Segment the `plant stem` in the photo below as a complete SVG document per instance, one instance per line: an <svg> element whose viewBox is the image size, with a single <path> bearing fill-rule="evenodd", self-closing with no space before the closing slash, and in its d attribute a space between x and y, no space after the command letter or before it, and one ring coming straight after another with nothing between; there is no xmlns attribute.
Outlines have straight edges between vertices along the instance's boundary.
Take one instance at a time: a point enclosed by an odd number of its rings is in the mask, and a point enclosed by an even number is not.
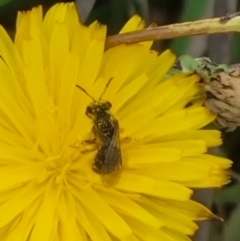
<svg viewBox="0 0 240 241"><path fill-rule="evenodd" d="M147 41L168 39L177 38L187 36L201 35L208 34L224 33L233 32L240 32L240 13L235 13L233 14L224 16L224 17L208 19L179 23L162 26L156 27L152 27L142 30L135 31L127 33L119 34L111 36L106 39L106 49L125 43L126 44L130 44L134 43Z"/></svg>

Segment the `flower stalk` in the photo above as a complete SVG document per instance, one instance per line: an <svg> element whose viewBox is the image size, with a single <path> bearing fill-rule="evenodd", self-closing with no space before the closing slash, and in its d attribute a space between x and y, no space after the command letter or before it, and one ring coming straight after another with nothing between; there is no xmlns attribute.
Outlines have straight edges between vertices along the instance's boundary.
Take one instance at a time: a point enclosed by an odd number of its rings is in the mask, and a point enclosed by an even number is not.
<svg viewBox="0 0 240 241"><path fill-rule="evenodd" d="M202 35L211 34L221 33L240 32L240 13L233 13L235 14L228 15L218 18L205 19L201 20L186 22L167 25L163 26L153 27L147 29L130 32L111 36L106 39L106 43L105 48L108 49L113 47L124 43L129 44L154 40L170 39L188 36Z"/></svg>

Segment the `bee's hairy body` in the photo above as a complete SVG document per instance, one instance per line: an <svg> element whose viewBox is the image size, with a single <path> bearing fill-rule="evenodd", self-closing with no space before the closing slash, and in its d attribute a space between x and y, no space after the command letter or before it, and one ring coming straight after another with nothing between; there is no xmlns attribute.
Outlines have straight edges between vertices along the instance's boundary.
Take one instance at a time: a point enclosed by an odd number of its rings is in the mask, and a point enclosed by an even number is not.
<svg viewBox="0 0 240 241"><path fill-rule="evenodd" d="M96 173L101 174L108 174L116 170L121 163L121 152L119 146L119 126L118 122L109 112L111 106L110 102L100 102L95 101L91 105L87 107L86 113L93 121L94 125L93 130L98 142L98 152L95 158L93 165L93 169Z"/></svg>
<svg viewBox="0 0 240 241"><path fill-rule="evenodd" d="M117 121L109 114L107 112L105 116L101 116L95 119L94 122L94 127L93 129L95 134L97 135L101 134L100 135L99 141L102 142L101 141L105 143L105 144L109 144L110 143L112 138L114 134L114 126L115 126L114 122Z"/></svg>
<svg viewBox="0 0 240 241"><path fill-rule="evenodd" d="M120 143L119 129L119 125L118 120L114 118L110 112L112 106L109 101L102 101L101 98L105 92L109 84L113 78L111 78L108 82L104 91L98 100L94 99L85 89L78 85L75 85L94 101L86 108L86 115L93 120L93 131L97 140L97 145L98 151L94 160L92 167L93 171L99 174L104 185L108 187L115 185L118 181L121 175L122 167L122 161Z"/></svg>

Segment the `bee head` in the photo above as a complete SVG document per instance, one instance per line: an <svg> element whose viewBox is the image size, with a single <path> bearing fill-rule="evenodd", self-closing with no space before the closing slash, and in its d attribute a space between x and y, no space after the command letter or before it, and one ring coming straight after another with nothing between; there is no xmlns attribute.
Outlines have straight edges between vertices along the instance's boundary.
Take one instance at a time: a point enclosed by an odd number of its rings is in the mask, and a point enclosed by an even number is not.
<svg viewBox="0 0 240 241"><path fill-rule="evenodd" d="M87 107L86 112L87 114L95 116L98 116L105 113L111 109L112 105L109 101L103 101L105 102L98 101L93 102L91 105L90 105Z"/></svg>

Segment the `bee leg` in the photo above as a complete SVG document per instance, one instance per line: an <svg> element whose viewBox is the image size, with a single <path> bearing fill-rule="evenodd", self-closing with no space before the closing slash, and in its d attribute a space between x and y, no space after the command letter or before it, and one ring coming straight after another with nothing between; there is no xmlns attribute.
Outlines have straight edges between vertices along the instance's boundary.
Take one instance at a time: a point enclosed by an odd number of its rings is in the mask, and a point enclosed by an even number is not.
<svg viewBox="0 0 240 241"><path fill-rule="evenodd" d="M68 146L79 151L80 149L80 145L76 145L72 144L74 145L70 145Z"/></svg>
<svg viewBox="0 0 240 241"><path fill-rule="evenodd" d="M96 144L96 138L92 138L94 139L85 140L81 143L84 145L91 144Z"/></svg>
<svg viewBox="0 0 240 241"><path fill-rule="evenodd" d="M70 147L75 149L79 151L81 153L86 153L94 151L97 149L96 140L96 138L92 138L94 139L83 140L85 141L80 142L70 145Z"/></svg>
<svg viewBox="0 0 240 241"><path fill-rule="evenodd" d="M133 138L129 136L124 136L126 137L121 138L121 142L127 143L132 141L133 139Z"/></svg>
<svg viewBox="0 0 240 241"><path fill-rule="evenodd" d="M91 145L90 147L86 148L82 147L84 146L78 145L70 145L70 147L75 149L81 153L86 153L95 151L97 149L96 146L97 145Z"/></svg>
<svg viewBox="0 0 240 241"><path fill-rule="evenodd" d="M93 148L84 148L80 150L82 151L79 151L83 154L95 151L96 149L96 147L91 147Z"/></svg>
<svg viewBox="0 0 240 241"><path fill-rule="evenodd" d="M96 140L97 142L96 138L92 139L85 140L81 143L82 145L83 146L88 146L86 147L81 148L81 153L86 153L94 151L97 149Z"/></svg>

